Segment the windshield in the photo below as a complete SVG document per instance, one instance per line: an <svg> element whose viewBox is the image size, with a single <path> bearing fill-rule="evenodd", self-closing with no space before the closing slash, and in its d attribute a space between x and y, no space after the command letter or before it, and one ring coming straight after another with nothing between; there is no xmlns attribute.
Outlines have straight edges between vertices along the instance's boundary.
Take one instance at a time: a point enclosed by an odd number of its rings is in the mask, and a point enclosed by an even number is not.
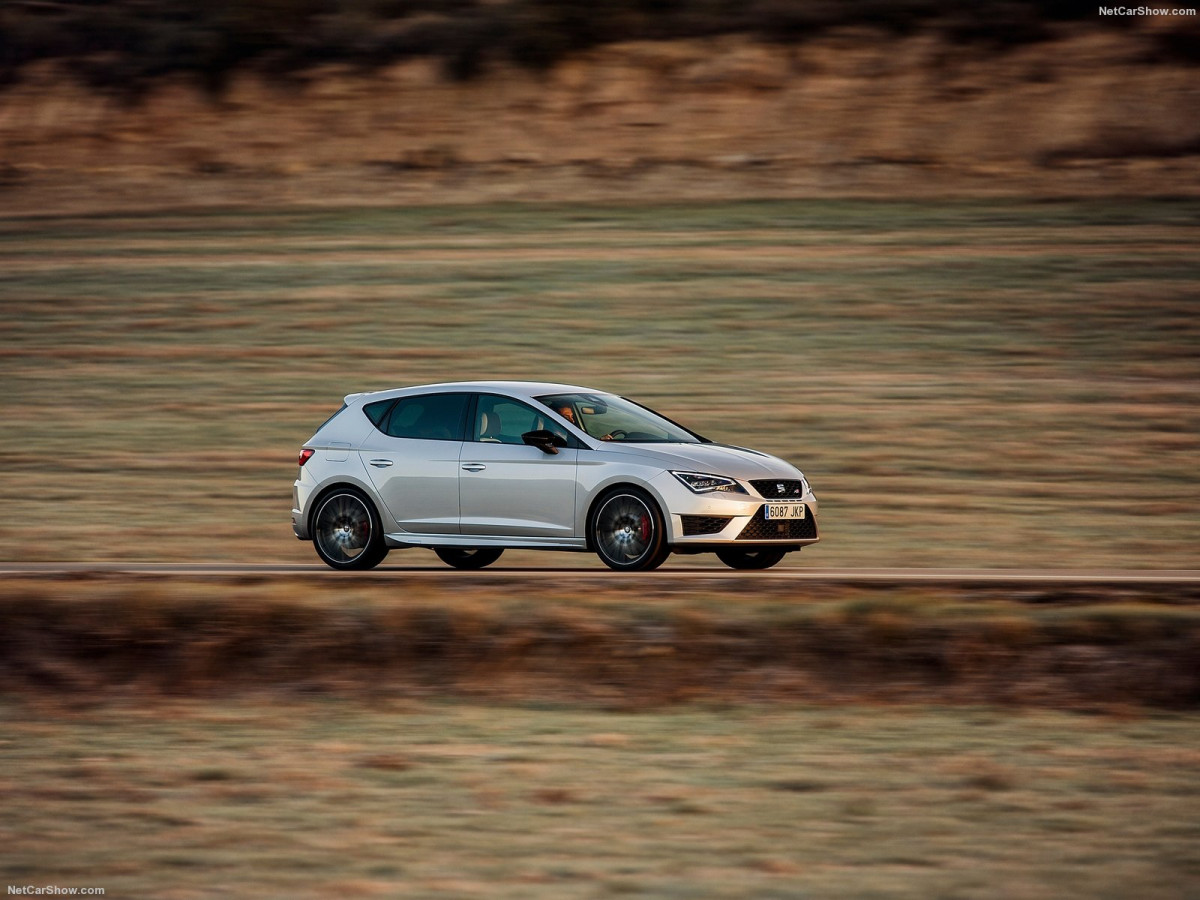
<svg viewBox="0 0 1200 900"><path fill-rule="evenodd" d="M701 443L705 439L647 408L619 396L576 393L538 397L539 401L574 424L590 436L602 440L647 443Z"/></svg>

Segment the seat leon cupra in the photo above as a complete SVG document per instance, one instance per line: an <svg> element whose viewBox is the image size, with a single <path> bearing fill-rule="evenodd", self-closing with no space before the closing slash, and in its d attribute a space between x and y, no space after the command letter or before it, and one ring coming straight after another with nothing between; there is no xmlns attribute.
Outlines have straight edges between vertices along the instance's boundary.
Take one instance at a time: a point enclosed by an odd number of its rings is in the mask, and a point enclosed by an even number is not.
<svg viewBox="0 0 1200 900"><path fill-rule="evenodd" d="M655 569L672 553L712 552L733 569L764 569L818 539L817 502L803 474L789 463L761 452L712 441L629 399L589 388L555 383L487 382L437 384L355 394L303 444L293 498L292 523L297 538L312 541L319 557L336 570L358 570L376 567L393 548L429 548L449 565L471 570L491 564L508 548L592 551L610 568L630 571Z"/></svg>

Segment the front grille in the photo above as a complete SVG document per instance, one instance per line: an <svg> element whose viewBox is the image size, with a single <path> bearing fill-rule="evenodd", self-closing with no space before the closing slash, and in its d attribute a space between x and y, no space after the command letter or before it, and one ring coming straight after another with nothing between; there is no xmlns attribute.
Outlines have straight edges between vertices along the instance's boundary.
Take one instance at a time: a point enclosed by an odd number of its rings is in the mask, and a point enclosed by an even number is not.
<svg viewBox="0 0 1200 900"><path fill-rule="evenodd" d="M808 540L817 538L816 522L812 515L811 509L807 509L805 518L800 520L766 520L764 508L760 508L738 536L736 540L749 541L778 540Z"/></svg>
<svg viewBox="0 0 1200 900"><path fill-rule="evenodd" d="M763 479L750 482L757 492L766 499L779 499L798 498L803 496L803 482L799 480L771 479Z"/></svg>
<svg viewBox="0 0 1200 900"><path fill-rule="evenodd" d="M683 536L690 536L717 533L724 529L731 521L731 517L687 515L681 515Z"/></svg>

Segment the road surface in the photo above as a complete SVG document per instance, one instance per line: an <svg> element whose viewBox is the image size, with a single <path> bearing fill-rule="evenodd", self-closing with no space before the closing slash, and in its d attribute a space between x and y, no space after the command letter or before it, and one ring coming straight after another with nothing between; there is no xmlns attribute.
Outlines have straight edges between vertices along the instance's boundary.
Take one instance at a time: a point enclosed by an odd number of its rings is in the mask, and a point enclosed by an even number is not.
<svg viewBox="0 0 1200 900"><path fill-rule="evenodd" d="M463 578L495 580L566 579L612 583L614 579L650 579L667 582L763 579L782 581L854 584L919 584L923 583L1073 585L1200 585L1200 570L1043 570L997 569L802 568L786 567L757 572L716 568L669 565L652 572L620 573L594 567L505 567L501 565L483 570L464 571L437 564L425 566L382 566L368 572L340 573L319 564L133 563L105 562L32 563L0 562L0 577L76 577L125 575L206 578L303 576L307 577L404 581L412 578L446 580L448 584Z"/></svg>

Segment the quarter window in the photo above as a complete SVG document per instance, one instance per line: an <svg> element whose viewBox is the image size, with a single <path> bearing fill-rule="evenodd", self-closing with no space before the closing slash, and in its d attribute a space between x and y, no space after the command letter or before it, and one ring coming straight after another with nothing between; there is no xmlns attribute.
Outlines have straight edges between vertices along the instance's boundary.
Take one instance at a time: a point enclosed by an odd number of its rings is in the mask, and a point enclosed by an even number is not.
<svg viewBox="0 0 1200 900"><path fill-rule="evenodd" d="M369 419L377 428L381 426L383 421L392 406L396 401L393 397L388 399L367 404L363 407L364 412Z"/></svg>
<svg viewBox="0 0 1200 900"><path fill-rule="evenodd" d="M465 394L444 393L400 398L379 425L381 431L392 437L414 439L462 441L465 414L469 395Z"/></svg>

